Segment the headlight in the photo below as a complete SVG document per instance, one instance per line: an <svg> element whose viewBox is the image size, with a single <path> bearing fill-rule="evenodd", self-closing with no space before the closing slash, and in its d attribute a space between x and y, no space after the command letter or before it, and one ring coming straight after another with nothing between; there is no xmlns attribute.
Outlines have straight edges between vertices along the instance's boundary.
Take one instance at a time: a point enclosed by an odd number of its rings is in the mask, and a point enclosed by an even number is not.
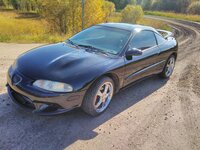
<svg viewBox="0 0 200 150"><path fill-rule="evenodd" d="M34 82L33 85L39 88L50 91L57 92L69 92L73 91L73 89L71 85L65 83L57 82L46 80L38 80Z"/></svg>

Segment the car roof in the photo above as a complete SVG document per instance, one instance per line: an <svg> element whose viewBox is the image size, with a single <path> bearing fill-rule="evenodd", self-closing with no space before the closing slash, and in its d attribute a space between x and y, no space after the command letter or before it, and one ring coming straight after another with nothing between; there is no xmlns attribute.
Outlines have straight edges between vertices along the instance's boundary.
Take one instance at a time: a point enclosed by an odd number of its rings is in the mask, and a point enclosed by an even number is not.
<svg viewBox="0 0 200 150"><path fill-rule="evenodd" d="M130 31L133 32L136 30L150 30L155 32L158 33L157 30L152 27L141 25L135 24L121 23L103 23L98 25L103 26L115 28L117 28Z"/></svg>

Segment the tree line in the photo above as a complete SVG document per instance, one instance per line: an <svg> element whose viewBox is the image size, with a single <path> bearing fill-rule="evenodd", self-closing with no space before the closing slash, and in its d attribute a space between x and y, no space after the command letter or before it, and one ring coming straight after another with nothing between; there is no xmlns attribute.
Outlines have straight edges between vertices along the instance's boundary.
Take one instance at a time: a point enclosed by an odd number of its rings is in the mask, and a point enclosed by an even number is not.
<svg viewBox="0 0 200 150"><path fill-rule="evenodd" d="M185 13L200 14L200 0L107 0L110 2L114 3L115 6L118 11L119 9L119 11L123 9L128 5L141 5L144 10L149 10L168 11L172 11L174 12ZM46 0L42 1L44 0L0 0L0 7L8 7L6 8L12 7L17 10L30 11L38 11L41 9L41 5L44 3L46 3ZM70 3L71 0L55 0L55 2L60 1L60 3ZM72 3L80 3L80 0L72 0L75 1ZM91 3L92 1L90 0L85 0L85 3ZM48 2L53 3L54 3L54 0ZM95 2L99 0L95 0L92 2ZM101 3L103 3L106 1L104 0L102 1L105 1Z"/></svg>
<svg viewBox="0 0 200 150"><path fill-rule="evenodd" d="M180 13L184 13L199 14L200 16L200 0L108 0L116 4L116 9L120 10L125 8L124 7L128 4L135 4L140 5L142 6L144 10L150 10L167 11L171 11Z"/></svg>
<svg viewBox="0 0 200 150"><path fill-rule="evenodd" d="M13 8L17 10L26 11L36 11L38 10L40 6L40 1L42 0L0 0L0 7L9 8Z"/></svg>

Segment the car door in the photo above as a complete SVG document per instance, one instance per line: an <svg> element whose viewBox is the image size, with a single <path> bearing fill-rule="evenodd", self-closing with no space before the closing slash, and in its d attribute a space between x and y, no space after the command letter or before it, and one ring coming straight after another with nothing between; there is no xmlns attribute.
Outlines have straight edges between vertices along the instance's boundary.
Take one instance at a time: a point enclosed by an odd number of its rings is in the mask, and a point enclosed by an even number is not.
<svg viewBox="0 0 200 150"><path fill-rule="evenodd" d="M126 85L139 79L149 75L154 74L158 71L157 68L157 63L159 63L159 58L158 56L160 52L155 35L153 31L147 30L143 30L136 34L135 35L130 42L128 48L129 46L128 50L135 48L142 50L142 55L138 56L132 56L132 59L127 59L125 55L125 79L124 81L125 85Z"/></svg>

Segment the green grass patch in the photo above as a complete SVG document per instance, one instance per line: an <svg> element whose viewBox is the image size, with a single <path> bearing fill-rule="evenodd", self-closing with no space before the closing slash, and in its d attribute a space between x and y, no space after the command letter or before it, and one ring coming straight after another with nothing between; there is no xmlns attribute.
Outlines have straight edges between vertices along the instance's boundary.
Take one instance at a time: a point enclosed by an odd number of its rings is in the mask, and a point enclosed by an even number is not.
<svg viewBox="0 0 200 150"><path fill-rule="evenodd" d="M140 20L136 23L143 25L154 27L156 29L161 29L165 30L172 31L171 27L168 26L165 22L157 20L146 18L144 18Z"/></svg>
<svg viewBox="0 0 200 150"><path fill-rule="evenodd" d="M63 35L61 35L57 33L50 32L47 22L46 22L41 18L36 15L38 14L33 13L29 13L28 16L25 14L17 13L14 11L1 11L0 14L0 42L13 43L53 43L66 40L67 38L71 36L71 34ZM144 18L137 22L137 24L141 24L150 26L161 29L170 30L170 27L165 23L161 21L149 19L148 18ZM109 22L121 22L121 14L120 12L116 12L114 13L113 13L109 20Z"/></svg>
<svg viewBox="0 0 200 150"><path fill-rule="evenodd" d="M167 12L153 11L145 11L146 16L147 15L151 15L160 16L172 18L177 19L187 20L191 21L200 22L200 15L197 15L183 14L171 12Z"/></svg>
<svg viewBox="0 0 200 150"><path fill-rule="evenodd" d="M42 19L34 18L26 18L18 17L22 15L14 12L1 12L0 15L0 42L6 42L25 43L52 43L60 41L64 41L63 40L68 38L69 36L70 35L66 35L62 36L56 33L53 33L49 32L48 24L43 20Z"/></svg>

